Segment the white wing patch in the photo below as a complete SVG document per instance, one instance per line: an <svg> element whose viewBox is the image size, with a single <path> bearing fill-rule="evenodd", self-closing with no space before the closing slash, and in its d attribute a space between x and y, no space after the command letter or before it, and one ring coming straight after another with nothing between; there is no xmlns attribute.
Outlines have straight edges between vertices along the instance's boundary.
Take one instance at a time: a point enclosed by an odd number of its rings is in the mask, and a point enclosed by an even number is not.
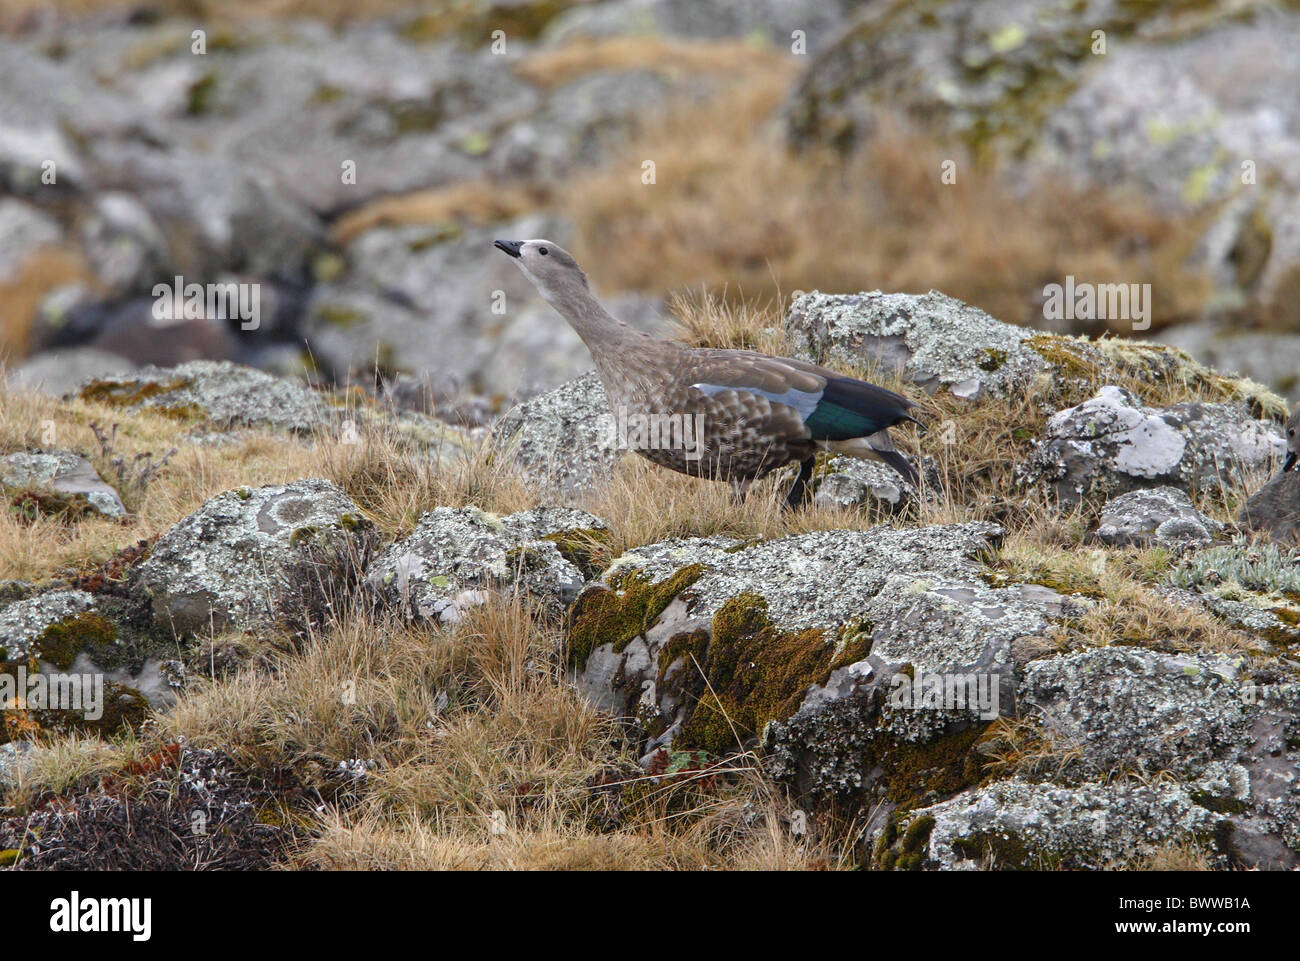
<svg viewBox="0 0 1300 961"><path fill-rule="evenodd" d="M780 394L751 387L731 385L719 385L703 383L690 385L708 396L731 390L763 396L773 403L778 403L795 409L804 421L814 412L825 391L809 392L797 390L792 388Z"/></svg>

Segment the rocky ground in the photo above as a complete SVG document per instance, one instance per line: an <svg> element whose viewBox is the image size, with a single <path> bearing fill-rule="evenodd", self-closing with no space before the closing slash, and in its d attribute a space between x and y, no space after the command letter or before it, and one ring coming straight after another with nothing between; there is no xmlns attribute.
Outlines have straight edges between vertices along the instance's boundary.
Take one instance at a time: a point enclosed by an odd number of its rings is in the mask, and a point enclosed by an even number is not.
<svg viewBox="0 0 1300 961"><path fill-rule="evenodd" d="M858 369L919 395L931 426L915 453L928 468L920 491L837 459L821 466L816 503L801 516L782 516L770 481L737 512L720 486L671 475L598 444L604 399L588 376L525 403L492 432L472 434L354 393L312 391L230 363L196 363L88 382L62 400L10 392L4 406L7 499L0 635L7 672L103 674L108 709L93 723L66 712L6 709L1 837L16 866L170 864L426 865L528 863L545 837L564 838L572 864L856 865L883 868L1295 867L1300 846L1294 645L1300 608L1288 549L1252 541L1233 526L1236 506L1281 460L1284 403L1260 385L1218 374L1169 347L1032 333L942 295L809 294L780 318L753 314L754 330L780 325L788 352ZM154 828L194 817L248 839L240 853L184 833L162 845ZM974 680L984 700L923 702L926 678ZM159 794L164 784L210 766L212 793ZM122 467L167 444L171 456L145 478ZM109 849L98 832L137 815L142 827ZM681 831L657 832L647 825L668 811L687 811ZM44 423L60 445L32 443ZM857 823L861 841L844 848L846 825ZM713 817L735 822L725 842Z"/></svg>
<svg viewBox="0 0 1300 961"><path fill-rule="evenodd" d="M0 730L0 865L17 867L443 867L1015 869L1295 868L1300 862L1300 689L1292 650L1300 635L1300 545L1269 542L1236 525L1241 504L1279 467L1300 339L1296 88L1300 13L1294 4L963 3L629 0L577 3L528 0L329 23L306 14L269 24L208 18L200 54L188 20L114 9L88 21L21 15L0 36L0 329L10 361L0 401L0 683L83 675L103 679L102 712L65 711L4 699ZM837 457L819 463L811 508L783 515L777 476L735 507L726 488L664 472L610 447L604 396L582 345L489 241L538 234L572 246L618 317L705 346L755 346L854 372L918 398L929 431L899 436L923 476L916 488L881 466ZM1042 285L1066 276L1153 284L1152 324L1050 321ZM252 330L204 313L158 322L152 286L174 278L257 284L263 312ZM699 282L761 296L664 299ZM958 182L938 205L932 172L955 156Z"/></svg>

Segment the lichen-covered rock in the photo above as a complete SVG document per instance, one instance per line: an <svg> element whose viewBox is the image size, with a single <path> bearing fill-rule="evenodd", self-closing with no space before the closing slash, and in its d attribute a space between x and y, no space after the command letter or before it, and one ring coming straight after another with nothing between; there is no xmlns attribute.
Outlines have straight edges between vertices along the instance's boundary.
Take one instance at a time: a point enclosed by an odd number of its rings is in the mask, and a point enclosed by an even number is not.
<svg viewBox="0 0 1300 961"><path fill-rule="evenodd" d="M599 582L585 590L573 610L568 642L579 688L596 707L638 721L651 751L670 744L722 753L763 736L778 773L822 794L861 788L873 765L846 770L864 761L863 745L874 738L928 741L952 728L987 722L1012 706L1012 640L1043 633L1069 602L1047 589L1029 585L992 588L981 579L977 560L1001 533L995 524L965 524L942 527L825 531L751 544L718 538L672 541L633 551L613 563ZM917 672L976 678L983 700L936 705L934 712L899 692L914 680L926 684ZM854 712L854 738L844 739L827 729ZM886 693L896 695L897 710L880 711Z"/></svg>
<svg viewBox="0 0 1300 961"><path fill-rule="evenodd" d="M877 291L846 295L831 295L814 291L795 299L786 320L786 329L797 352L821 363L859 364L865 360L896 371L929 393L942 388L973 400L985 393L1004 395L1049 368L1047 361L1027 343L1035 332L998 321L979 309L935 291L924 295L888 294Z"/></svg>
<svg viewBox="0 0 1300 961"><path fill-rule="evenodd" d="M836 295L811 292L794 300L784 325L796 353L815 361L852 368L867 364L893 371L928 393L943 390L974 404L987 396L1004 397L1031 391L1045 407L1053 398L1099 381L1139 382L1157 387L1176 381L1215 400L1239 401L1269 417L1286 418L1286 402L1255 382L1218 374L1175 347L1137 341L1063 336L1004 323L975 308L935 291L924 295L884 294L879 291Z"/></svg>
<svg viewBox="0 0 1300 961"><path fill-rule="evenodd" d="M130 410L150 409L185 420L208 421L220 427L264 426L306 433L319 428L325 422L328 409L319 396L300 383L278 378L256 369L228 362L192 361L169 368L147 367L124 377L95 380L83 385L78 392L80 398Z"/></svg>
<svg viewBox="0 0 1300 961"><path fill-rule="evenodd" d="M235 489L219 494L159 537L149 558L137 568L140 584L152 599L157 624L180 635L265 626L282 616L304 585L293 583L293 575L312 552L325 549L343 558L351 551L359 552L371 526L357 506L337 485L322 479L307 479L284 485Z"/></svg>
<svg viewBox="0 0 1300 961"><path fill-rule="evenodd" d="M874 461L840 456L829 459L818 479L813 500L814 505L841 509L856 508L872 508L887 513L897 513L916 497L916 490L892 468Z"/></svg>
<svg viewBox="0 0 1300 961"><path fill-rule="evenodd" d="M1102 869L1152 854L1164 846L1180 843L1205 845L1211 848L1220 816L1194 803L1184 786L1157 780L1150 784L1128 783L1063 786L1009 780L975 788L933 805L916 809L884 835L877 857L882 866L900 869Z"/></svg>
<svg viewBox="0 0 1300 961"><path fill-rule="evenodd" d="M1077 763L1092 778L1121 770L1147 774L1165 770L1183 778L1195 775L1213 760L1221 760L1238 745L1246 742L1251 719L1241 697L1241 659L1217 655L1176 655L1131 648L1102 648L1033 660L1027 665L1020 693L1023 705L1029 705L1061 752L1080 748ZM1226 758L1236 761L1235 752Z"/></svg>
<svg viewBox="0 0 1300 961"><path fill-rule="evenodd" d="M1221 529L1222 525L1198 511L1184 491L1170 487L1159 487L1129 492L1112 499L1103 506L1094 538L1101 543L1115 547L1145 547L1155 545L1177 549L1208 544Z"/></svg>
<svg viewBox="0 0 1300 961"><path fill-rule="evenodd" d="M118 492L103 480L95 469L85 458L67 451L33 452L19 452L0 458L0 482L4 487L28 490L48 490L84 505L88 509L108 517L121 518L126 512Z"/></svg>
<svg viewBox="0 0 1300 961"><path fill-rule="evenodd" d="M1285 452L1285 442L1277 425L1255 419L1243 406L1195 401L1176 404L1164 410L1145 407L1121 387L1105 386L1093 399L1054 414L1047 422L1045 434L1020 472L1024 482L1049 485L1063 507L1072 507L1085 498L1112 495L1142 488L1169 486L1200 494L1226 488L1244 472L1266 469Z"/></svg>
<svg viewBox="0 0 1300 961"><path fill-rule="evenodd" d="M487 601L489 591L516 587L535 599L549 615L558 617L570 605L585 582L584 566L609 533L604 521L581 511L557 507L538 508L500 517L472 508L439 507L423 515L413 534L391 546L371 563L365 583L383 600L416 617L452 624L462 619L466 610Z"/></svg>
<svg viewBox="0 0 1300 961"><path fill-rule="evenodd" d="M528 476L538 483L570 494L590 490L613 466L617 452L610 442L612 421L603 387L596 372L591 372L517 406L500 419L492 431L493 442Z"/></svg>
<svg viewBox="0 0 1300 961"><path fill-rule="evenodd" d="M0 609L0 646L4 651L3 660L15 661L32 657L40 658L44 656L38 646L33 648L33 642L40 638L49 626L93 609L95 601L92 595L80 590L54 590L30 598L18 600Z"/></svg>
<svg viewBox="0 0 1300 961"><path fill-rule="evenodd" d="M13 602L0 609L0 715L0 743L25 731L67 732L77 730L110 734L144 719L150 706L163 707L175 701L177 669L162 650L130 642L95 596L80 590L57 589Z"/></svg>
<svg viewBox="0 0 1300 961"><path fill-rule="evenodd" d="M1115 2L1091 3L1054 8L1045 16L1034 16L1034 5L1018 0L995 0L990 3L885 1L865 7L837 40L810 64L787 105L788 134L796 144L825 143L848 149L875 131L874 115L882 103L941 120L949 130L978 142L996 135L1018 147L1033 139L1044 108L1065 95L1069 82L1090 59L1088 31L1100 27L1112 30Z"/></svg>
<svg viewBox="0 0 1300 961"><path fill-rule="evenodd" d="M1038 720L1064 775L1101 780L1126 772L1144 779L1157 772L1176 778L1199 806L1227 815L1233 829L1234 858L1259 867L1300 866L1300 750L1295 747L1297 709L1300 705L1300 685L1261 685L1246 671L1244 658L1210 654L1172 655L1134 648L1100 648L1032 661L1027 667L1018 697Z"/></svg>

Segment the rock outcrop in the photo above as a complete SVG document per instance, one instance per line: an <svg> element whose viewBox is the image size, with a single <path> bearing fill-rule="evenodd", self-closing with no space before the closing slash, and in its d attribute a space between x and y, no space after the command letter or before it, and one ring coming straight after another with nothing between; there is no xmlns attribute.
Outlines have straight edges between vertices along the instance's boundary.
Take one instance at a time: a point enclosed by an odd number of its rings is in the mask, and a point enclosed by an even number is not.
<svg viewBox="0 0 1300 961"><path fill-rule="evenodd" d="M722 538L670 541L627 552L581 595L573 611L568 650L581 690L599 708L634 719L648 735L648 750L670 744L721 752L763 736L780 770L814 793L863 788L862 755L830 735L827 726L846 704L867 711L861 736L869 739L877 726L876 693L897 690L900 672L982 675L986 700L982 709L959 707L949 713L901 712L889 723L924 741L949 724L966 725L984 713L984 724L1011 707L1013 640L1042 633L1076 603L1035 585L991 587L981 579L976 560L1002 532L994 525L969 524L946 527L829 531L749 544Z"/></svg>
<svg viewBox="0 0 1300 961"><path fill-rule="evenodd" d="M500 419L493 428L492 437L504 454L537 483L571 493L590 490L612 467L617 454L611 441L613 423L604 391L597 374L591 372L517 406Z"/></svg>
<svg viewBox="0 0 1300 961"><path fill-rule="evenodd" d="M1097 528L1093 533L1095 540L1108 546L1117 547L1133 546L1144 547L1155 545L1176 549L1207 545L1223 526L1197 510L1186 493L1176 488L1159 487L1130 492L1109 500L1102 508Z"/></svg>
<svg viewBox="0 0 1300 961"><path fill-rule="evenodd" d="M463 619L467 610L486 602L490 591L518 588L531 597L545 612L558 619L577 596L590 570L590 558L609 537L605 522L581 511L564 508L540 508L497 517L472 507L457 509L440 507L423 515L412 535L392 545L369 566L366 583L383 601L413 616L451 625Z"/></svg>
<svg viewBox="0 0 1300 961"><path fill-rule="evenodd" d="M36 451L10 454L0 459L0 483L4 488L30 493L39 499L41 494L48 493L85 509L110 518L121 518L127 513L120 496L114 488L105 482L95 469L85 458L68 451Z"/></svg>
<svg viewBox="0 0 1300 961"><path fill-rule="evenodd" d="M1172 486L1188 492L1202 493L1220 490L1246 473L1267 471L1285 453L1286 443L1277 425L1255 419L1244 406L1193 401L1176 404L1164 410L1146 407L1121 387L1107 386L1085 403L1059 412L1048 420L1043 438L1024 466L1022 477L1028 483L1047 484L1064 507L1072 507L1086 497L1107 496L1141 488Z"/></svg>
<svg viewBox="0 0 1300 961"><path fill-rule="evenodd" d="M263 626L290 612L296 596L306 585L294 580L312 575L299 569L319 549L338 556L340 565L348 563L349 553L362 554L362 541L371 526L354 502L334 483L317 479L257 488L240 488L218 495L162 535L137 573L142 587L151 598L158 626L182 636Z"/></svg>
<svg viewBox="0 0 1300 961"><path fill-rule="evenodd" d="M209 423L221 429L243 426L265 426L306 433L322 427L326 420L327 407L319 396L304 386L249 367L228 362L193 361L168 368L147 367L129 375L96 379L81 386L77 393L80 398L131 411L145 409L156 411L175 418Z"/></svg>

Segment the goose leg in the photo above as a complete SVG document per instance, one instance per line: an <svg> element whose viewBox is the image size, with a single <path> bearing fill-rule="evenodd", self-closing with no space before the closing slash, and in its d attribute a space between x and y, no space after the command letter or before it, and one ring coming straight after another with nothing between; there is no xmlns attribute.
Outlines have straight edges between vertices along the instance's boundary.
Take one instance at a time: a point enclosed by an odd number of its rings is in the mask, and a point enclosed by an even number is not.
<svg viewBox="0 0 1300 961"><path fill-rule="evenodd" d="M799 472L785 500L786 509L800 509L805 505L808 495L808 483L812 477L815 461L815 456L810 456L801 462Z"/></svg>

